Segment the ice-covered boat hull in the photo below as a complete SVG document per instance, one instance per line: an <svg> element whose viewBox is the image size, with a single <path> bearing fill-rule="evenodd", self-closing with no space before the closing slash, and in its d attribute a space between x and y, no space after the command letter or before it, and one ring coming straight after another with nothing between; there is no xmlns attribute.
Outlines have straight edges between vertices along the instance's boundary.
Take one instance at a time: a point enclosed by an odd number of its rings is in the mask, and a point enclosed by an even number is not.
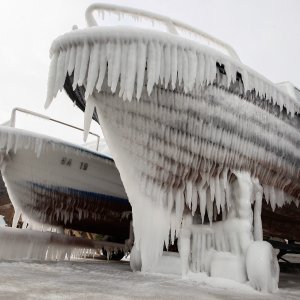
<svg viewBox="0 0 300 300"><path fill-rule="evenodd" d="M118 172L112 160L91 151L50 139L44 136L36 136L31 133L18 130L14 128L1 128L1 148L5 150L2 165L3 178L6 184L9 195L16 211L16 219L21 212L25 221L52 226L63 227L115 236L120 240L125 240L129 236L130 212L131 208L120 180Z"/></svg>
<svg viewBox="0 0 300 300"><path fill-rule="evenodd" d="M141 32L129 29L110 28L109 32L104 28L90 28L92 29L72 32L57 39L51 49L53 57L50 71L47 106L58 90L72 83L73 89L80 88L73 96L79 98L85 96L88 106L96 106L88 99L96 97L99 104L111 95L114 100L115 115L110 115L114 119L122 110L127 118L133 115L138 117L134 126L139 126L138 121L153 127L163 125L156 133L154 128L148 127L147 138L151 137L160 143L161 149L172 151L178 140L182 144L189 143L187 148L180 144L177 151L188 154L194 168L190 169L188 176L192 176L193 170L211 174L220 173L223 167L250 171L253 177L258 177L262 185L283 190L288 195L296 199L300 193L299 176L299 115L292 116L298 111L299 104L268 81L239 62L185 40L146 30ZM164 138L165 132L174 138L172 143ZM180 173L177 177L184 181L185 176ZM91 107L89 114L91 118L94 111ZM164 153L162 157L169 158ZM164 161L164 168L168 168Z"/></svg>
<svg viewBox="0 0 300 300"><path fill-rule="evenodd" d="M135 245L131 253L132 267L135 271L139 266L144 271L152 271L162 255L163 245L174 241L176 235L179 239L179 249L183 277L188 275L189 270L217 275L212 271L215 260L216 267L223 264L224 252L232 258L232 266L236 264L243 272L236 277L244 280L248 279L255 288L266 291L275 291L278 283L278 264L269 244L262 242L261 210L263 195L272 208L293 202L298 206L300 193L300 163L299 104L295 98L283 92L269 81L241 63L236 56L229 57L211 49L177 36L176 25L197 35L198 31L167 18L142 12L143 17L165 23L170 33L164 33L150 30L114 27L96 27L73 31L56 39L51 48L51 59L46 107L63 87L68 91L71 82L75 97L86 99L85 126L87 131L96 109L101 126L132 206ZM99 4L88 9L86 15L89 26L96 26L91 11L98 10L104 14L107 10L139 18L140 11ZM257 256L264 256L263 263L256 268L251 268ZM225 44L210 38L213 43ZM266 280L260 278L263 270ZM200 32L201 38L209 36ZM76 103L84 103L82 99Z"/></svg>
<svg viewBox="0 0 300 300"><path fill-rule="evenodd" d="M294 240L299 240L299 220L300 214L299 201L292 196L297 195L298 182L296 178L293 185L287 185L287 176L280 164L275 168L273 162L281 159L270 152L263 156L261 151L257 150L257 156L237 155L238 149L227 149L221 144L217 147L212 140L219 137L220 142L223 137L230 136L230 132L226 132L226 120L221 120L221 115L217 115L215 120L220 120L215 126L215 132L213 123L205 123L206 115L207 119L211 117L213 109L212 105L208 105L208 109L204 110L201 104L206 98L196 99L174 94L170 97L161 89L156 89L150 100L147 95L138 102L122 102L117 96L99 93L96 97L96 105L101 124L122 177L122 172L126 173L126 177L130 177L128 169L133 168L132 178L123 180L131 182L140 182L134 187L128 182L129 189L137 189L150 200L154 197L161 198L167 206L169 192L176 196L176 191L180 190L180 198L185 199L186 208L182 207L182 211L187 209L189 205L196 214L203 214L203 219L208 220L209 215L216 214L207 206L201 209L201 202L199 198L203 184L203 174L208 177L204 178L205 185L212 183L220 185L221 195L214 195L216 210L226 214L231 204L225 187L230 183L230 169L251 170L252 176L258 178L264 189L264 200L262 206L262 222L265 236L274 236ZM229 96L225 91L221 91L220 98L214 98L213 93L217 94L217 87L208 87L204 93L211 103L226 102L225 97L230 97L231 101L243 101L245 106L252 104L233 95ZM175 109L176 117L172 118L172 105L180 107L180 111ZM244 138L248 144L244 149L250 154L250 138ZM206 125L210 133L205 136L199 136L197 132L205 132ZM190 120L194 118L196 123L184 123L190 113ZM288 191L295 191L293 195L281 192L283 187ZM199 110L192 110L198 100ZM241 109L237 102L236 112ZM179 148L176 160L174 153ZM232 128L238 125L243 116L239 120ZM132 190L131 194L137 193ZM118 157L120 161L118 166Z"/></svg>
<svg viewBox="0 0 300 300"><path fill-rule="evenodd" d="M264 197L264 200L262 204L262 221L264 236L269 237L278 237L290 240L300 240L300 208L297 202L291 201L293 202L283 204L279 202L277 208L273 198L272 200L272 205L269 198ZM113 100L110 98L106 100L107 94L103 94L99 103L99 111L103 110L103 112L108 118L107 122L109 127L116 127L115 131L120 133L120 139L123 134L122 129L124 132L129 125L124 120L128 119L133 113L134 107L135 105L128 103L123 103L124 107L119 103L117 99ZM138 103L142 106L141 111L148 111L149 115L145 117L151 125L149 124L148 129L155 123L155 119L151 121L152 117L150 117L151 111L149 108L151 102L146 100L146 104ZM123 136L126 145L132 145L136 140L135 136L130 138ZM178 170L180 168L172 158L168 157L166 158L173 166L174 170ZM85 103L84 98L79 97L75 99L80 104L84 112L85 109ZM110 110L111 118L113 114L113 118L114 122L110 122L108 117L109 113L108 110ZM194 170L195 177L197 178L197 170ZM134 127L135 129L140 131L143 129ZM263 169L266 166L262 165L259 169ZM123 125L119 126L115 124L115 122ZM156 136L156 133L152 133L152 136ZM145 170L141 173L145 176ZM157 109L164 104L160 104ZM107 103L108 108L104 107ZM161 127L158 123L157 128ZM167 179L171 182L172 182L172 179ZM142 147L146 148L146 144ZM194 161L198 158L194 157ZM277 172L281 172L279 168ZM180 119L179 114L177 119ZM140 142L138 147L141 147ZM204 115L206 111L201 114ZM116 113L118 117L116 120ZM200 114L197 115L198 119ZM236 97L234 94L232 97ZM166 175L170 177L172 175ZM196 112L193 113L195 116ZM175 184L176 179L174 179ZM274 213L275 206L276 208Z"/></svg>

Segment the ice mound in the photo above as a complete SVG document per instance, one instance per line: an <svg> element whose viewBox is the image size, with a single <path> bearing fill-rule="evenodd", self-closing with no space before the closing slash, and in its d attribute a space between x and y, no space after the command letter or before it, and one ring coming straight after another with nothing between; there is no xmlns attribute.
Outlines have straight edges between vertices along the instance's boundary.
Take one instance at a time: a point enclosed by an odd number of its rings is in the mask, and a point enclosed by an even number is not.
<svg viewBox="0 0 300 300"><path fill-rule="evenodd" d="M116 27L95 27L73 31L59 37L53 42L50 52L51 60L46 108L62 88L74 93L74 97L86 102L84 123L87 133L95 108L108 145L119 171L132 207L135 244L132 259L133 268L148 272L153 271L162 254L164 245L169 246L177 237L183 277L190 271L221 274L216 265L222 265L221 258L211 256L213 252L228 253L240 282L248 278L255 283L245 272L247 250L254 240L262 241L261 210L263 196L274 209L292 201L299 205L300 186L299 182L300 164L299 102L235 58L230 57L194 42L172 34L143 29ZM258 247L263 253L265 247Z"/></svg>

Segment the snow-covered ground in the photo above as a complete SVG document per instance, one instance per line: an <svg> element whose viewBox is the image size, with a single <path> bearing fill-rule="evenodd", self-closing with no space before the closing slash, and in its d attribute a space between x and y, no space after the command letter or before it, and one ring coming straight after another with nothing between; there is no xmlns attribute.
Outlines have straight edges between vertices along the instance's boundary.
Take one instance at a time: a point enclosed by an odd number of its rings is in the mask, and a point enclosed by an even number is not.
<svg viewBox="0 0 300 300"><path fill-rule="evenodd" d="M66 262L0 262L0 299L146 299L230 299L240 299L251 300L268 299L277 300L281 299L288 300L300 299L300 274L281 274L280 289L276 294L262 294L247 286L222 279L203 277L200 281L185 281L178 276L170 275L155 275L136 273L132 273L128 262L112 262L92 260L79 260Z"/></svg>

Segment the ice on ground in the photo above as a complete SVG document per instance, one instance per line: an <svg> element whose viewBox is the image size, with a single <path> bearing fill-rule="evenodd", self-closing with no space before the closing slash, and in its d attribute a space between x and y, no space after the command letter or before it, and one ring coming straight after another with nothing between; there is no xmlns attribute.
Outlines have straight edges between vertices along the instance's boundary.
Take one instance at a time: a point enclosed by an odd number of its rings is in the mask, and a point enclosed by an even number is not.
<svg viewBox="0 0 300 300"><path fill-rule="evenodd" d="M281 274L281 285L279 291L273 295L259 293L250 287L225 279L214 280L206 276L188 281L182 280L180 276L171 275L156 275L132 273L128 263L84 260L80 261L31 263L21 262L0 262L0 299L64 299L198 299L213 300L218 299L229 300L298 300L300 296L300 274Z"/></svg>

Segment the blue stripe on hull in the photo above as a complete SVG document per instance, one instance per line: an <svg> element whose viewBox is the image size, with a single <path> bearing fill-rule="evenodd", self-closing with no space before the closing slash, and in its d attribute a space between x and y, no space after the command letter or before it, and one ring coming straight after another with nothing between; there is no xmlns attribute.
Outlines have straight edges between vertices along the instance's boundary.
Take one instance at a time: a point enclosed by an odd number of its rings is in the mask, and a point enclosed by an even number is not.
<svg viewBox="0 0 300 300"><path fill-rule="evenodd" d="M99 198L103 200L104 201L113 202L117 204L130 205L128 199L118 197L110 195L81 190L74 189L69 187L55 186L53 185L49 186L45 186L45 185L32 182L28 182L30 185L36 188L43 189L49 192L69 194L71 196L79 196L83 198L91 198L89 197L95 198Z"/></svg>

